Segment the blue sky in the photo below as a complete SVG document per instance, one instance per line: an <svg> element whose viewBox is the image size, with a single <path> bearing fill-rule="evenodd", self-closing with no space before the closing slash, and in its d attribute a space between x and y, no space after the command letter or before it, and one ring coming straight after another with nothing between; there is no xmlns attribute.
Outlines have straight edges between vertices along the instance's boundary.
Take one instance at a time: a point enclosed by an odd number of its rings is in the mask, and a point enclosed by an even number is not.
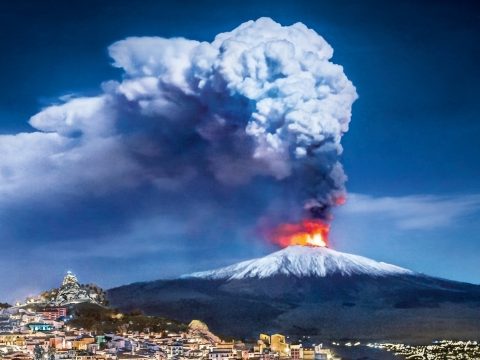
<svg viewBox="0 0 480 360"><path fill-rule="evenodd" d="M432 275L479 283L480 237L480 165L480 132L478 90L480 48L477 43L480 33L480 7L473 1L392 2L374 1L251 1L186 1L176 5L153 1L130 2L58 1L20 1L0 4L0 34L2 45L0 88L0 133L5 135L34 131L27 121L32 115L66 95L93 96L101 92L101 83L110 79L121 80L121 70L112 66L107 49L114 42L132 36L182 37L211 42L217 33L231 30L246 21L267 16L284 25L302 22L325 38L334 50L333 62L343 66L345 73L356 87L360 98L355 102L349 131L343 138L342 160L348 179L349 202L335 212L331 241L334 248L390 262ZM222 265L273 251L272 247L257 239L251 225L259 215L255 206L242 203L242 191L233 196L220 193L214 202L192 192L198 208L178 209L177 198L166 198L141 190L103 202L99 201L101 190L88 197L77 196L73 185L70 198L42 196L31 187L22 200L16 200L0 209L0 271L5 275L0 277L0 298L13 299L56 284L66 270L73 269L83 281L96 282L106 287L135 281L161 278ZM277 191L261 180L256 185L259 202L265 201ZM213 223L208 210L218 208L218 198L224 202L226 218Z"/></svg>

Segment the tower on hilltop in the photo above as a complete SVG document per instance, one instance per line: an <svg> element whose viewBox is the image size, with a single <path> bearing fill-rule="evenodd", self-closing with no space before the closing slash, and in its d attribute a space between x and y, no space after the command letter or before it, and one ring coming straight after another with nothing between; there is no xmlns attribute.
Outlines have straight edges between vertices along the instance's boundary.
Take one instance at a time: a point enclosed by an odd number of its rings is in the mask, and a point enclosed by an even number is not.
<svg viewBox="0 0 480 360"><path fill-rule="evenodd" d="M70 271L67 271L67 273L64 278L62 284L62 286L65 286L78 284L78 280L76 276Z"/></svg>

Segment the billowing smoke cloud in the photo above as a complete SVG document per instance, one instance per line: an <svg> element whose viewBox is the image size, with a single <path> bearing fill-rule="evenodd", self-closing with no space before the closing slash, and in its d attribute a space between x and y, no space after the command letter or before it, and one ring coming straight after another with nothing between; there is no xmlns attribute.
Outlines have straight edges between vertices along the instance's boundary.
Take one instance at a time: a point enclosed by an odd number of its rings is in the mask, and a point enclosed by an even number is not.
<svg viewBox="0 0 480 360"><path fill-rule="evenodd" d="M124 71L122 82L110 81L103 84L101 94L94 97L73 98L64 103L50 106L31 118L30 122L36 132L0 136L0 202L4 205L34 198L40 201L52 194L76 197L84 195L100 198L145 188L155 192L182 196L207 194L214 197L246 189L255 181L271 182L278 189L271 203L288 204L289 213L325 217L333 204L344 196L346 176L339 161L342 135L348 130L352 105L357 97L355 89L344 73L342 67L331 62L333 49L322 37L301 23L283 27L267 18L247 22L230 32L220 34L210 43L179 38L133 37L119 41L108 47L114 65ZM245 202L252 202L259 193L245 190Z"/></svg>

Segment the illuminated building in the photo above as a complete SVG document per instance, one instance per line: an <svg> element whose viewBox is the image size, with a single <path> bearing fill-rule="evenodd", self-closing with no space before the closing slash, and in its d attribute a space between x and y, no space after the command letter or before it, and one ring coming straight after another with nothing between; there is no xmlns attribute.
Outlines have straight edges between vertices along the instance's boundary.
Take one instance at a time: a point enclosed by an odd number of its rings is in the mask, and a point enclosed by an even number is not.
<svg viewBox="0 0 480 360"><path fill-rule="evenodd" d="M31 323L27 325L29 329L35 332L39 331L43 332L44 331L50 331L54 329L53 325L44 323Z"/></svg>
<svg viewBox="0 0 480 360"><path fill-rule="evenodd" d="M285 336L280 334L272 334L270 338L270 347L272 351L277 352L282 356L284 356L288 355L289 351L289 345L286 343Z"/></svg>
<svg viewBox="0 0 480 360"><path fill-rule="evenodd" d="M208 355L209 356L209 360L223 360L232 359L234 358L234 354L231 350L227 349L215 349L211 351L210 351Z"/></svg>
<svg viewBox="0 0 480 360"><path fill-rule="evenodd" d="M303 360L314 360L315 358L315 349L311 347L306 347L304 348L303 349Z"/></svg>
<svg viewBox="0 0 480 360"><path fill-rule="evenodd" d="M66 317L67 315L67 308L65 307L52 307L50 308L46 308L39 311L39 312L45 320L55 320L61 317Z"/></svg>
<svg viewBox="0 0 480 360"><path fill-rule="evenodd" d="M260 334L259 336L259 340L268 345L270 344L270 336L266 334Z"/></svg>
<svg viewBox="0 0 480 360"><path fill-rule="evenodd" d="M216 349L221 350L227 350L233 352L233 350L235 346L235 342L233 341L231 342L221 342L216 344Z"/></svg>
<svg viewBox="0 0 480 360"><path fill-rule="evenodd" d="M263 353L270 345L270 336L266 334L260 334L259 337L258 341L257 339L257 344L254 348L254 352L259 353Z"/></svg>
<svg viewBox="0 0 480 360"><path fill-rule="evenodd" d="M297 344L290 346L290 356L292 360L299 360L303 358L303 350L301 345Z"/></svg>

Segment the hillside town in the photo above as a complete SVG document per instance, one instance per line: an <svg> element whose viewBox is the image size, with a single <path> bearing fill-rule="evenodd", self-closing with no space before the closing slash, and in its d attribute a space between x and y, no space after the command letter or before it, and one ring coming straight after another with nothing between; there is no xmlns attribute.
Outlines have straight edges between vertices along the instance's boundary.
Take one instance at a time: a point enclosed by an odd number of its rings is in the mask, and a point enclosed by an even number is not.
<svg viewBox="0 0 480 360"><path fill-rule="evenodd" d="M283 334L259 334L257 339L240 341L232 340L224 340L212 333L204 323L198 320L193 320L187 325L167 319L144 315L137 312L124 313L108 308L105 294L102 289L95 285L81 285L73 273L67 272L60 287L29 298L12 306L0 303L0 360L184 360L340 360L339 354L340 349L357 348L370 348L387 352L402 359L480 359L480 343L476 341L456 341L444 340L425 345L411 345L399 343L369 343L363 344L359 341L333 342L326 345L312 343L308 336L293 342Z"/></svg>
<svg viewBox="0 0 480 360"><path fill-rule="evenodd" d="M187 326L182 327L169 322L162 323L162 328L152 328L134 329L134 324L126 314L106 312L116 324L120 324L115 331L94 331L78 326L78 306L86 304L102 310L106 302L103 291L97 287L80 285L75 275L68 272L59 288L12 306L3 305L0 309L0 359L11 360L171 360L189 359L196 360L269 360L282 359L305 360L330 360L337 359L331 351L320 344L289 344L284 335L278 334L269 335L261 333L257 340L249 342L231 341L224 341L212 333L204 323L195 319ZM99 323L108 322L96 312L95 315Z"/></svg>

